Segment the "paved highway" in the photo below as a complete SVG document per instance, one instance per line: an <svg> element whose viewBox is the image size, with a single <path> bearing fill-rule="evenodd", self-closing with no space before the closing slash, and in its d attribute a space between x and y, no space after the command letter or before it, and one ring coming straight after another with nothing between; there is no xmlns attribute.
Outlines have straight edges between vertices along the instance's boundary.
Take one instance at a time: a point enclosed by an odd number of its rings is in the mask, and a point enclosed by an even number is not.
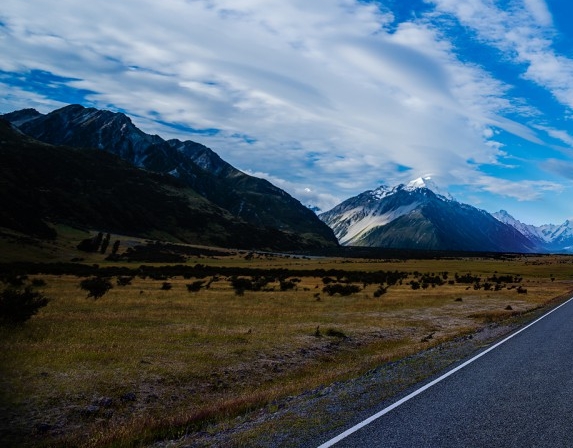
<svg viewBox="0 0 573 448"><path fill-rule="evenodd" d="M379 411L367 421L361 423L335 438L324 443L321 447L397 447L401 448L498 447L545 447L550 448L573 447L573 301L572 299L524 329L461 364L454 370L412 391L409 395Z"/></svg>

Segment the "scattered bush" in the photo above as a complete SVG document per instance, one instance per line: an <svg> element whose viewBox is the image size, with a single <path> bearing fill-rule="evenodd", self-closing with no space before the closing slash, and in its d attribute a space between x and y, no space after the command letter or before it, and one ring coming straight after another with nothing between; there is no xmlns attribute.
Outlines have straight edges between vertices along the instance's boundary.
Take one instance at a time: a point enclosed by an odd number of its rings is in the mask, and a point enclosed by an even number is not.
<svg viewBox="0 0 573 448"><path fill-rule="evenodd" d="M335 294L339 294L343 296L348 296L361 290L359 286L348 284L341 284L337 283L335 284L329 284L324 287L323 291L331 296Z"/></svg>
<svg viewBox="0 0 573 448"><path fill-rule="evenodd" d="M111 281L107 278L101 277L90 277L92 278L85 279L81 281L80 286L81 289L88 291L87 298L92 297L97 300L107 293L112 287Z"/></svg>
<svg viewBox="0 0 573 448"><path fill-rule="evenodd" d="M331 328L326 331L326 335L332 337L336 337L342 339L348 339L348 337L344 332L334 329Z"/></svg>
<svg viewBox="0 0 573 448"><path fill-rule="evenodd" d="M121 276L117 278L117 285L120 286L126 286L130 285L133 279L133 277L131 276Z"/></svg>
<svg viewBox="0 0 573 448"><path fill-rule="evenodd" d="M470 273L465 274L461 276L459 276L456 272L455 276L455 280L457 283L472 284L478 283L482 280L479 276L475 276Z"/></svg>
<svg viewBox="0 0 573 448"><path fill-rule="evenodd" d="M235 294L240 296L244 295L244 290L253 290L253 283L251 279L243 277L237 277L233 276L231 279L231 285L235 291Z"/></svg>
<svg viewBox="0 0 573 448"><path fill-rule="evenodd" d="M198 292L202 287L205 282L201 280L199 280L187 285L186 286L188 291L191 292Z"/></svg>
<svg viewBox="0 0 573 448"><path fill-rule="evenodd" d="M31 285L34 287L42 287L46 286L46 282L42 279L36 278L31 281Z"/></svg>
<svg viewBox="0 0 573 448"><path fill-rule="evenodd" d="M280 289L281 291L285 291L295 289L295 288L297 285L296 279L292 279L294 280L281 280L280 283Z"/></svg>
<svg viewBox="0 0 573 448"><path fill-rule="evenodd" d="M172 284L168 282L163 282L162 287L161 285L161 290L171 290L172 288Z"/></svg>
<svg viewBox="0 0 573 448"><path fill-rule="evenodd" d="M0 293L0 323L5 324L21 324L29 319L38 312L40 308L44 307L49 303L49 299L38 292L32 291L29 287L22 291L9 288Z"/></svg>

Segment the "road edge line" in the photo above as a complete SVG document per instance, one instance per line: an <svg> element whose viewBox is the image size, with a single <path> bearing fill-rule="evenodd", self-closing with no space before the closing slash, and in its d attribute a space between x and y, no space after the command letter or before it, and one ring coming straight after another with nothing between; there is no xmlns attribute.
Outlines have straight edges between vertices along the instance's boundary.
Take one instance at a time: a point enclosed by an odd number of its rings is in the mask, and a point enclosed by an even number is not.
<svg viewBox="0 0 573 448"><path fill-rule="evenodd" d="M472 363L483 356L511 339L551 314L555 311L572 301L573 296L566 301L546 313L524 327L520 329L468 360L406 396L368 418L350 428L337 436L321 444L318 448L328 448L339 442L360 429L364 427L423 392Z"/></svg>

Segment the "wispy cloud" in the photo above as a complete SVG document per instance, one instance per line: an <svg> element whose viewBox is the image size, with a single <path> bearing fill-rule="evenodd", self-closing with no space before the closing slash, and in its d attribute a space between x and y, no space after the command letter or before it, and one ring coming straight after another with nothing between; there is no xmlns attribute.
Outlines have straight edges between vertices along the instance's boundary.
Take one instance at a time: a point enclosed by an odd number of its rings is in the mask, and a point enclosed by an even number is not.
<svg viewBox="0 0 573 448"><path fill-rule="evenodd" d="M479 189L494 193L498 195L515 199L519 201L531 201L540 199L545 192L560 193L564 190L564 185L554 182L521 180L523 181L512 181L505 179L496 178L491 176L481 176L475 180L474 185Z"/></svg>
<svg viewBox="0 0 573 448"><path fill-rule="evenodd" d="M478 40L503 51L511 64L524 67L522 76L550 91L564 106L573 107L573 81L571 61L552 50L553 20L544 1L509 2L511 7L502 11L491 1L427 0L437 8L400 22L384 2L304 0L170 0L160 3L149 0L100 1L94 2L29 0L4 4L0 12L2 48L0 71L26 79L35 70L65 80L65 87L76 90L86 104L129 112L144 131L185 138L185 128L199 131L192 138L208 145L235 166L273 180L303 202L314 200L323 210L342 199L382 183L391 184L431 173L442 186L453 184L495 184L483 175L484 166L502 166L511 149L500 141L500 130L539 146L546 133L567 143L567 134L552 125L545 129L529 123L541 114L526 98L514 95L513 86L483 66L460 54L453 36L437 18L453 17L476 34ZM0 78L0 88L7 105L19 107L23 102L45 109L60 104L51 93L43 93L31 85L16 85ZM519 189L500 181L487 191L519 198ZM544 184L532 184L525 189L544 191ZM177 123L175 129L162 123Z"/></svg>
<svg viewBox="0 0 573 448"><path fill-rule="evenodd" d="M556 35L553 26L553 19L546 3L542 0L509 1L509 8L501 9L491 0L477 0L470 2L462 2L455 0L431 0L440 11L454 15L463 25L472 28L477 34L478 38L504 52L506 57L526 67L523 77L549 90L561 104L573 109L573 59L558 54L554 51L552 38Z"/></svg>

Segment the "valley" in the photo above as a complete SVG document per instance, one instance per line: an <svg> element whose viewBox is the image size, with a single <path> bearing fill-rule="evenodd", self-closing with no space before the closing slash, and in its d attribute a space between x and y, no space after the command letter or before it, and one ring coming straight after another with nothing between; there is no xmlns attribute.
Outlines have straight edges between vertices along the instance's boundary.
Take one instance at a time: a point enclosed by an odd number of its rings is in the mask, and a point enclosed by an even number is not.
<svg viewBox="0 0 573 448"><path fill-rule="evenodd" d="M569 224L539 228L522 225L508 214L495 216L440 194L427 178L363 193L319 216L273 184L235 169L207 147L191 141L167 140L140 131L126 115L72 104L44 115L30 108L3 115L0 124L0 362L0 430L3 446L61 447L310 446L323 434L345 424L345 408L354 415L446 367L569 297L573 289L573 256L567 254L570 243Z"/></svg>
<svg viewBox="0 0 573 448"><path fill-rule="evenodd" d="M571 291L573 256L513 255L418 258L344 258L199 247L111 235L111 241L121 240L118 260L110 261L107 254L79 252L75 247L90 234L69 228L57 227L58 239L42 246L4 235L0 240L5 258L0 266L4 288L30 286L52 300L21 327L1 327L3 435L9 446L112 446L149 446L173 439L210 445L223 433L231 431L230 442L238 447L260 439L262 446L270 446L284 432L299 430L308 435L336 424L337 418L318 409L317 421L287 413L284 402L315 391L319 396L342 382L361 377L374 369L383 368L458 341L480 339L477 335L512 328ZM407 368L385 393L391 393L433 372L434 360L423 369ZM99 278L108 280L111 288L96 300L80 287L82 279ZM145 257L179 253L181 258L175 263L148 262ZM27 260L7 262L7 258L18 259L17 253L25 253ZM250 422L243 430L230 428Z"/></svg>

